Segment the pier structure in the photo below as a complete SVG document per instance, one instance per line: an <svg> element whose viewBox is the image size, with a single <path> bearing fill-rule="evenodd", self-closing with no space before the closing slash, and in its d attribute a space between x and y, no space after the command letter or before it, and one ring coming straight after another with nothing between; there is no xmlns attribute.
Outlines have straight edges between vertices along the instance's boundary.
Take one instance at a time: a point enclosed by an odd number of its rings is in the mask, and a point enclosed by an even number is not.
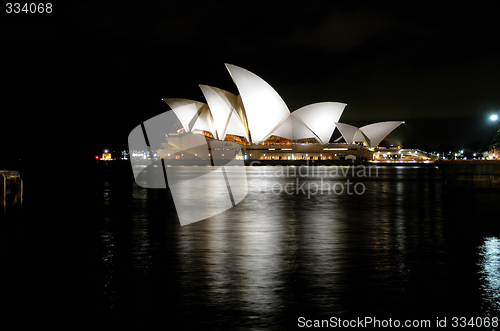
<svg viewBox="0 0 500 331"><path fill-rule="evenodd" d="M17 206L22 210L23 200L23 181L18 171L14 170L0 170L0 207L1 213L6 213L9 205L10 207Z"/></svg>

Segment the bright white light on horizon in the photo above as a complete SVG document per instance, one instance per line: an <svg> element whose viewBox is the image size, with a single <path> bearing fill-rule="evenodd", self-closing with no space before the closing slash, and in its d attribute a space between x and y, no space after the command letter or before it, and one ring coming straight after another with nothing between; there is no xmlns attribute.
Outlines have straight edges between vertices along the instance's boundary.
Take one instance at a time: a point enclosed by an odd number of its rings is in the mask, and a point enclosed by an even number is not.
<svg viewBox="0 0 500 331"><path fill-rule="evenodd" d="M498 120L498 115L491 115L490 120L494 121Z"/></svg>

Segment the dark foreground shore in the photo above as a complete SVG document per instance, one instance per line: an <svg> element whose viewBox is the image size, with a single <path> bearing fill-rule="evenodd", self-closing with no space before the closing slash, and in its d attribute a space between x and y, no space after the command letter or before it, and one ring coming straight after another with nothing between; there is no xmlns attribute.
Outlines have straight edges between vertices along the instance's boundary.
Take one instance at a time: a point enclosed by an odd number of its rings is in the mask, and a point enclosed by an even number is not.
<svg viewBox="0 0 500 331"><path fill-rule="evenodd" d="M462 189L491 189L500 190L500 161L490 160L456 160L454 161L439 161L435 163L443 173L446 185L450 187Z"/></svg>

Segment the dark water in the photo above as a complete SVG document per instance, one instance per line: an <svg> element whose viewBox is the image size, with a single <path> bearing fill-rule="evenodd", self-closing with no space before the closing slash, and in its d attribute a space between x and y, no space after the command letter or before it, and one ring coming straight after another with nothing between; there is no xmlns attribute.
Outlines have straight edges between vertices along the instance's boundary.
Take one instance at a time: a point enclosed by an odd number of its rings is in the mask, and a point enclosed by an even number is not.
<svg viewBox="0 0 500 331"><path fill-rule="evenodd" d="M128 168L106 166L97 169L90 242L87 248L90 308L89 316L97 328L175 329L286 330L298 327L298 318L317 319L365 317L401 319L431 319L458 316L474 317L499 315L500 309L500 222L498 218L499 192L456 192L445 189L438 169L431 166L399 167L379 167L378 175L360 176L352 173L335 177L314 173L306 177L291 173L277 175L274 167L247 167L249 193L243 201L232 209L209 219L180 227L169 190L142 189L133 182ZM335 193L309 194L300 191L289 194L279 189L289 183L289 191L301 183L318 183L322 178L338 188ZM339 185L345 185L348 178L361 194L341 192Z"/></svg>

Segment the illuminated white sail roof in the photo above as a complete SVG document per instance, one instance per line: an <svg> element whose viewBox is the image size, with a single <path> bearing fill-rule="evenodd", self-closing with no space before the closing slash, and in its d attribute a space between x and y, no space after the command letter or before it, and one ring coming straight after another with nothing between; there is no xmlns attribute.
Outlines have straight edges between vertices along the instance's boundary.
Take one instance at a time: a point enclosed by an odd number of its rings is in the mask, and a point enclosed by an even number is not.
<svg viewBox="0 0 500 331"><path fill-rule="evenodd" d="M319 138L321 143L328 143L335 129L335 122L337 122L341 116L346 105L345 103L331 102L323 102L309 105L292 112L292 116L300 120Z"/></svg>
<svg viewBox="0 0 500 331"><path fill-rule="evenodd" d="M249 142L249 139L246 131L242 121L237 112L234 108L230 116L228 124L226 129L225 134L231 134L240 136L245 137Z"/></svg>
<svg viewBox="0 0 500 331"><path fill-rule="evenodd" d="M211 133L213 137L216 137L216 132L214 123L209 107L205 105L199 109L197 114L192 120L190 124L191 130L201 130L206 131Z"/></svg>
<svg viewBox="0 0 500 331"><path fill-rule="evenodd" d="M353 142L360 141L367 141L368 139L363 133L362 131L358 129L358 130L355 135L353 139Z"/></svg>
<svg viewBox="0 0 500 331"><path fill-rule="evenodd" d="M292 127L292 117L288 116L284 122L278 127L273 131L271 132L270 136L272 135L281 137L292 140L294 139Z"/></svg>
<svg viewBox="0 0 500 331"><path fill-rule="evenodd" d="M360 130L356 127L348 124L336 122L336 126L339 130L347 143L352 143L355 141L366 141L366 139L362 134Z"/></svg>
<svg viewBox="0 0 500 331"><path fill-rule="evenodd" d="M295 140L307 138L314 138L319 140L316 134L309 129L303 122L296 118L292 116L288 116L286 120L275 130L270 134L292 140Z"/></svg>
<svg viewBox="0 0 500 331"><path fill-rule="evenodd" d="M309 138L314 138L318 140L318 142L321 142L320 138L308 127L301 121L295 117L291 116L290 117L292 118L292 122L293 134L294 140Z"/></svg>
<svg viewBox="0 0 500 331"><path fill-rule="evenodd" d="M404 122L402 121L387 121L385 122L381 122L368 125L364 126L360 128L361 132L369 139L368 144L370 147L374 147L378 145L381 141L395 129Z"/></svg>
<svg viewBox="0 0 500 331"><path fill-rule="evenodd" d="M193 118L197 115L199 110L206 104L196 101L186 99L174 98L166 98L162 100L167 103L174 112L178 118L184 128L186 132L191 132L191 128L189 125Z"/></svg>
<svg viewBox="0 0 500 331"><path fill-rule="evenodd" d="M215 127L217 134L218 139L224 140L225 135L230 116L236 104L236 96L228 92L221 89L205 85L199 85L206 99L210 109L214 122Z"/></svg>
<svg viewBox="0 0 500 331"><path fill-rule="evenodd" d="M270 135L270 133L283 123L287 118L290 112L287 106L278 94L269 84L259 77L249 71L234 65L226 64L228 70L240 93L241 99L247 116L248 126L253 143L258 144Z"/></svg>
<svg viewBox="0 0 500 331"><path fill-rule="evenodd" d="M375 147L387 136L395 129L404 122L402 121L388 121L386 122L381 122L368 125L358 128L354 126L342 123L335 123L344 138L345 142L351 143L357 141L363 141L367 143L370 147Z"/></svg>
<svg viewBox="0 0 500 331"><path fill-rule="evenodd" d="M210 132L215 139L224 140L228 134L244 137L250 143L259 144L273 135L292 140L314 138L321 143L328 143L337 126L346 142L364 141L371 147L376 146L391 132L403 122L399 121L390 121L371 124L359 128L346 124L338 122L347 104L336 102L322 102L305 106L291 113L282 99L274 89L266 82L256 75L238 66L225 64L240 93L238 96L218 88L205 85L200 86L208 104L186 99L163 99L172 109L186 131L201 130Z"/></svg>

